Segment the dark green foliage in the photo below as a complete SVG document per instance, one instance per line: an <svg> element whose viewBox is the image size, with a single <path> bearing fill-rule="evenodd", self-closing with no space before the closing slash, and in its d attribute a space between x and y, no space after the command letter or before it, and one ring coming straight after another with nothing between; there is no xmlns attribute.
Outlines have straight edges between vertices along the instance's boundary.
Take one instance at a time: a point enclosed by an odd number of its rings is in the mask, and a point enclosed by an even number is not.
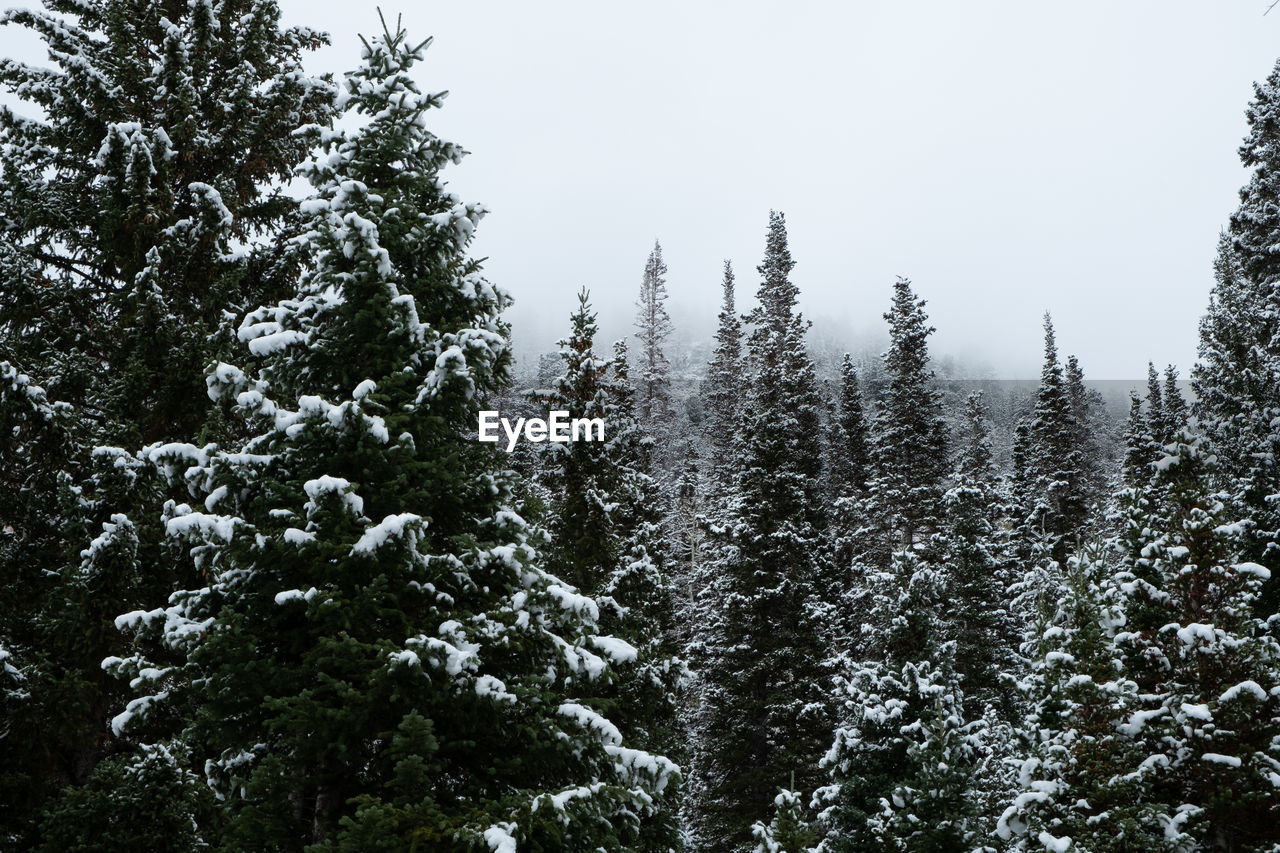
<svg viewBox="0 0 1280 853"><path fill-rule="evenodd" d="M925 540L936 528L944 477L948 472L948 431L942 415L942 393L935 387L926 340L933 332L924 309L925 301L914 296L909 280L897 279L891 310L883 316L889 324L890 346L884 357L888 383L881 396L874 420L874 471L871 489L876 501L874 522L879 529L881 566L891 550Z"/></svg>
<svg viewBox="0 0 1280 853"><path fill-rule="evenodd" d="M304 249L313 263L294 298L249 313L238 334L258 360L256 377L225 363L210 372L210 394L234 403L254 435L229 449L171 443L143 454L159 470L184 482L197 503L166 506L167 534L186 545L208 584L175 592L166 606L124 614L116 622L139 639L134 653L105 664L140 694L112 723L115 731L184 746L218 799L222 849L422 849L470 852L509 838L530 849L628 849L642 837L642 826L675 770L669 761L625 745L615 726L584 702L635 649L596 632L597 605L542 569L533 546L542 539L514 510L511 478L493 448L469 438L482 404L506 378L510 357L501 311L509 298L483 279L465 251L484 209L445 192L438 172L465 152L427 131L424 116L443 96L420 92L410 73L426 48L388 30L365 48L363 66L346 79L348 110L365 120L354 132L311 131L322 150L306 170L317 190L303 205L308 217ZM154 667L152 654L173 663Z"/></svg>
<svg viewBox="0 0 1280 853"><path fill-rule="evenodd" d="M696 832L700 843L713 849L734 850L749 847L752 824L766 814L779 787L795 774L795 787L810 790L816 781L817 762L829 741L828 676L814 612L821 573L819 536L826 523L818 490L822 478L818 444L812 441L820 420L815 371L803 344L807 324L794 309L798 291L790 279L792 266L783 215L773 212L760 274L759 307L752 312L748 347L753 373L744 413L744 441L716 544L715 621L701 630L711 635L703 659L696 724L699 749L695 756Z"/></svg>
<svg viewBox="0 0 1280 853"><path fill-rule="evenodd" d="M225 432L228 426L206 395L205 368L228 348L227 318L254 300L284 295L295 267L277 242L291 225L296 202L278 192L309 147L292 133L300 124L330 119L333 86L301 71L301 57L327 39L307 29L282 29L274 2L173 3L154 0L49 0L42 9L10 11L2 21L37 35L48 47L49 68L0 59L0 84L24 104L0 110L0 359L5 366L3 409L7 445L0 454L0 571L6 579L0 598L0 645L10 648L27 684L0 749L3 772L0 835L23 847L36 845L39 806L49 792L86 783L96 763L117 748L103 726L112 706L124 700L100 670L101 658L121 650L112 617L189 576L190 562L163 551L154 526L133 527L140 518L159 515L164 490L131 454L143 442ZM40 406L25 391L40 387Z"/></svg>

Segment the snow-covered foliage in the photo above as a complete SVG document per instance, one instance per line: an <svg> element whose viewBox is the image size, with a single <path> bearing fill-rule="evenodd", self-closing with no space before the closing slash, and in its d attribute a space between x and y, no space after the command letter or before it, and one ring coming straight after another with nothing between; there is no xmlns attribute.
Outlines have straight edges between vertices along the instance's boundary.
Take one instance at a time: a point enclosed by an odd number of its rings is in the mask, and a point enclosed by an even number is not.
<svg viewBox="0 0 1280 853"><path fill-rule="evenodd" d="M193 502L166 506L166 533L186 545L207 583L172 593L167 605L125 614L116 623L139 639L138 652L105 661L107 671L129 680L138 695L112 723L117 732L142 738L158 734L191 750L194 765L220 800L224 842L252 849L305 842L366 849L429 833L432 849L473 849L476 843L620 849L630 843L677 769L668 759L634 748L588 699L628 648L596 630L597 605L548 571L536 551L541 537L512 506L511 480L490 448L466 439L482 401L503 379L510 359L500 312L509 298L487 282L464 253L484 209L446 192L438 171L464 154L428 131L424 116L443 96L421 93L410 72L426 49L389 30L365 45L364 64L344 80L344 107L364 122L354 131L302 130L320 149L302 170L314 186L298 251L311 263L295 296L249 313L238 331L257 370L218 365L208 374L209 396L233 402L252 437L233 447L154 446L143 454L159 471L186 484Z"/></svg>

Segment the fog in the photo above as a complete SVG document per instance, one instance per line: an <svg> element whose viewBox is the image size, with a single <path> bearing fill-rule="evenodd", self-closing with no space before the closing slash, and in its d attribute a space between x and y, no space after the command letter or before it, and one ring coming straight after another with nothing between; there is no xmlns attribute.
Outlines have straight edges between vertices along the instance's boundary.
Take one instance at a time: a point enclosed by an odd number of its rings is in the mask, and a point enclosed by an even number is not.
<svg viewBox="0 0 1280 853"><path fill-rule="evenodd" d="M1077 353L1087 374L1096 379L1141 378L1148 360L1188 369L1195 356L1197 322L1207 303L1214 246L1245 176L1236 156L1252 81L1267 76L1280 50L1280 11L1266 16L1267 0L1081 2L1058 4L1015 2L694 3L492 2L403 4L404 23L414 38L436 37L419 76L424 87L452 92L432 126L473 153L447 176L456 192L491 208L474 245L490 277L517 297L510 317L520 353L544 351L564 332L577 288L590 287L607 341L628 334L643 264L656 237L666 251L671 312L685 341L706 340L714 327L722 259L735 262L743 304L750 305L770 208L786 211L804 312L815 321L815 336L853 347L878 346L893 279L907 275L930 304L935 349L983 376L1021 379L1039 373L1041 313L1052 311L1063 352ZM339 71L357 62L360 33L380 26L371 4L283 0L286 21L331 31L335 44L313 58L313 69ZM0 51L22 54L16 33L3 31Z"/></svg>

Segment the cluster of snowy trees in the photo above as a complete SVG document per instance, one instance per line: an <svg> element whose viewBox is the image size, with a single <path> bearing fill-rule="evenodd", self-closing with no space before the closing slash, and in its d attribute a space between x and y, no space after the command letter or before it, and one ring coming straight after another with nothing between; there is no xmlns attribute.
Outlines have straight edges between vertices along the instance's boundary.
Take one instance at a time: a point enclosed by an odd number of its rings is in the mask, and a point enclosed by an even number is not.
<svg viewBox="0 0 1280 853"><path fill-rule="evenodd" d="M809 354L783 214L770 214L754 309L739 313L734 269L726 261L715 351L691 402L670 379L667 268L657 243L643 268L635 346L600 347L588 291L582 292L540 389L515 389L504 291L487 281L467 249L485 210L450 193L441 173L466 153L429 130L444 94L421 91L414 70L426 47L392 26L365 42L361 66L338 80L308 75L302 60L325 36L281 25L272 0L45 0L44 10L7 13L47 43L51 69L0 60L0 81L39 117L0 112L0 849L25 850L819 851L1280 851L1280 429L1280 67L1257 91L1241 156L1253 174L1220 247L1189 404L1171 367L1133 398L1120 459L1107 452L1109 422L1074 356L1063 361L1047 314L1041 385L1003 466L981 393L952 406L932 375L926 307L906 279L892 285L888 348L869 383L851 358L825 380ZM476 435L480 410L603 419L605 441L521 445L511 456Z"/></svg>

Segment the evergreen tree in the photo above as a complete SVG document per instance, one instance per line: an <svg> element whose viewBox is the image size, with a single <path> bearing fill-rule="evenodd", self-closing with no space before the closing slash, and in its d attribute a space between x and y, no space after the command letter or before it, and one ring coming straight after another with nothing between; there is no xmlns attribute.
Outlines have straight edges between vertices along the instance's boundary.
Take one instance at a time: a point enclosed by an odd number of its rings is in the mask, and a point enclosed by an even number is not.
<svg viewBox="0 0 1280 853"><path fill-rule="evenodd" d="M774 814L769 824L758 822L752 827L753 835L757 843L753 853L810 853L816 839L808 824L801 797L796 791L782 789L774 800Z"/></svg>
<svg viewBox="0 0 1280 853"><path fill-rule="evenodd" d="M305 171L317 190L307 203L306 253L314 262L295 297L250 313L238 332L258 366L257 377L223 363L208 377L211 396L233 400L252 438L229 448L172 444L151 446L142 458L186 483L197 503L167 506L166 533L188 545L208 583L172 594L169 606L125 614L116 622L140 638L136 653L104 662L113 673L130 678L139 695L113 722L113 730L166 740L191 751L190 763L218 796L220 842L228 849L436 849L630 849L674 768L667 760L628 747L616 727L583 700L637 651L623 640L596 634L597 605L539 566L534 547L541 537L513 511L510 475L498 465L497 450L468 438L483 402L507 376L511 356L499 312L509 301L464 254L483 209L445 192L438 172L465 152L428 131L423 116L443 95L421 93L409 75L427 45L410 45L402 31L383 31L345 82L347 110L365 122L351 132L312 131L322 150Z"/></svg>
<svg viewBox="0 0 1280 853"><path fill-rule="evenodd" d="M1045 556L1061 564L1065 562L1068 552L1083 534L1088 514L1084 484L1083 455L1077 443L1078 432L1057 351L1052 320L1046 312L1044 319L1045 341L1045 358L1034 416L1029 428L1030 448L1027 462L1033 486L1034 505L1026 507L1042 539Z"/></svg>
<svg viewBox="0 0 1280 853"><path fill-rule="evenodd" d="M1247 554L1274 573L1257 602L1259 613L1267 616L1280 610L1280 581L1273 579L1280 568L1280 509L1268 496L1280 493L1277 438L1271 425L1280 413L1280 383L1274 344L1278 337L1276 284L1280 277L1276 237L1280 232L1280 215L1276 211L1280 150L1280 125L1276 120L1280 75L1280 62L1264 82L1255 84L1255 97L1245 112L1250 129L1239 152L1242 163L1251 173L1240 193L1240 204L1231 217L1230 234L1221 237L1214 269L1216 279L1208 310L1200 325L1199 357L1192 374L1197 421L1223 460L1219 474L1238 515L1254 522L1248 534Z"/></svg>
<svg viewBox="0 0 1280 853"><path fill-rule="evenodd" d="M1114 654L1116 633L1124 626L1122 598L1108 576L1111 567L1103 560L1073 558L1067 563L1062 596L1050 621L1033 642L1031 668L1021 684L1032 700L1030 712L1020 728L1025 755L1018 772L1016 793L997 823L997 832L1012 851L1085 850L1106 853L1186 850L1185 846L1165 835L1165 826L1177 826L1177 816L1164 810L1150 798L1150 769L1144 765L1142 747L1126 734L1138 708L1137 684L1128 679Z"/></svg>
<svg viewBox="0 0 1280 853"><path fill-rule="evenodd" d="M789 278L793 266L783 214L771 213L764 261L758 268L762 277L748 345L754 371L745 412L744 441L724 526L718 527L717 558L707 569L718 575L714 588L719 618L705 630L713 632L702 660L695 760L697 802L695 828L699 843L713 850L745 850L751 845L751 824L766 813L779 787L795 773L794 787L813 788L818 760L829 737L827 682L829 677L812 612L821 575L819 537L825 523L818 491L821 469L818 444L811 440L820 422L815 372L804 345L807 324L795 310L798 290Z"/></svg>
<svg viewBox="0 0 1280 853"><path fill-rule="evenodd" d="M1178 385L1178 372L1175 366L1171 364L1165 368L1164 377L1163 404L1166 427L1169 432L1168 441L1173 442L1182 431L1187 428L1188 424L1189 407L1181 390Z"/></svg>
<svg viewBox="0 0 1280 853"><path fill-rule="evenodd" d="M625 344L620 343L612 362L597 358L592 348L597 326L584 289L572 318L571 337L559 342L564 372L548 402L552 410L567 411L570 418L599 418L607 425L605 442L579 441L549 445L553 458L544 485L553 497L547 521L550 538L546 551L549 563L580 592L596 598L601 607L600 625L638 650L634 659L620 662L616 681L590 696L592 706L602 710L632 745L680 759L683 741L676 719L677 690L684 675L684 665L675 655L674 594L662 560L661 534L662 500L648 470L647 449L636 417L627 368ZM672 804L674 785L643 829L638 849L665 851L677 846L679 833Z"/></svg>
<svg viewBox="0 0 1280 853"><path fill-rule="evenodd" d="M1125 486L1131 489L1141 489L1147 485L1154 472L1151 466L1160 455L1160 448L1151 433L1149 420L1143 410L1143 399L1135 392L1130 393L1130 406L1125 435L1126 451L1122 467L1122 476Z"/></svg>
<svg viewBox="0 0 1280 853"><path fill-rule="evenodd" d="M926 539L936 526L947 467L947 427L942 415L942 393L933 386L934 374L928 367L927 337L935 330L926 324L925 301L916 298L907 279L896 280L891 310L884 315L890 326L890 347L883 357L888 380L874 420L874 475L870 490L876 497L877 523L882 532L879 548L887 557L887 551Z"/></svg>
<svg viewBox="0 0 1280 853"><path fill-rule="evenodd" d="M1139 707L1129 720L1127 732L1140 743L1152 776L1152 798L1176 816L1175 828L1199 849L1268 849L1280 841L1277 819L1280 803L1271 775L1280 764L1280 697L1270 690L1280 683L1280 644L1253 615L1253 604L1270 572L1241 558L1240 531L1248 525L1231 524L1224 503L1211 487L1217 460L1204 440L1182 433L1158 462L1147 501L1131 507L1126 552L1117 578L1127 618L1124 631L1116 635L1116 657L1138 687Z"/></svg>
<svg viewBox="0 0 1280 853"><path fill-rule="evenodd" d="M144 599L169 593L177 577L193 580L191 563L163 552L155 530L117 521L115 515L158 513L162 497L153 474L113 446L223 432L228 428L205 392L204 369L231 346L228 317L290 288L295 266L288 250L296 203L281 190L311 143L292 134L300 125L330 120L333 84L304 74L300 58L328 38L307 28L280 28L277 4L258 0L181 4L156 0L48 0L40 10L12 10L0 19L44 40L52 67L40 68L9 59L0 61L0 83L30 109L0 108L0 362L6 363L2 421L19 430L0 458L0 480L11 493L0 506L1 642L7 644L23 672L28 694L0 745L2 767L0 833L20 847L36 846L38 811L52 789L86 784L99 760L118 749L103 724L119 693L104 681L100 660L120 647L110 618ZM148 836L142 816L129 826L133 837L168 844L163 826Z"/></svg>
<svg viewBox="0 0 1280 853"><path fill-rule="evenodd" d="M1147 407L1148 427L1155 440L1162 446L1171 440L1171 432L1170 425L1166 417L1162 387L1159 374L1153 363L1149 361L1147 379Z"/></svg>
<svg viewBox="0 0 1280 853"><path fill-rule="evenodd" d="M1109 461L1105 456L1101 438L1110 431L1110 425L1104 416L1105 404L1098 392L1087 388L1084 381L1084 374L1076 356L1069 355L1064 370L1064 379L1069 408L1074 426L1074 441L1076 448L1080 451L1082 483L1086 503L1092 512L1094 508L1103 504L1107 495L1114 489L1108 470Z"/></svg>
<svg viewBox="0 0 1280 853"><path fill-rule="evenodd" d="M666 281L667 269L660 244L655 240L654 247L647 259L637 302L636 336L642 346L638 355L640 372L637 384L637 415L645 428L655 434L667 425L671 414L669 361L663 349L664 342L671 335L672 323L666 308L667 292Z"/></svg>
<svg viewBox="0 0 1280 853"><path fill-rule="evenodd" d="M981 722L965 720L963 693L950 662L956 650L953 625L947 614L953 581L945 567L923 560L911 550L895 554L890 568L871 577L872 621L863 629L880 639L881 654L855 668L845 679L841 697L845 718L823 763L831 772L832 784L818 791L813 799L827 832L823 848L837 853L874 850L931 851L969 851L982 836L975 818L978 810L970 781L985 749Z"/></svg>
<svg viewBox="0 0 1280 853"><path fill-rule="evenodd" d="M865 491L871 472L870 436L858 377L850 355L845 352L841 365L841 379L836 417L832 429L829 478L836 501L858 496Z"/></svg>
<svg viewBox="0 0 1280 853"><path fill-rule="evenodd" d="M743 415L744 369L742 349L742 324L735 305L735 279L730 260L725 260L722 285L723 299L715 338L716 344L707 373L706 394L708 413L705 435L710 452L714 482L721 488L727 486L733 470L738 446L740 421Z"/></svg>

